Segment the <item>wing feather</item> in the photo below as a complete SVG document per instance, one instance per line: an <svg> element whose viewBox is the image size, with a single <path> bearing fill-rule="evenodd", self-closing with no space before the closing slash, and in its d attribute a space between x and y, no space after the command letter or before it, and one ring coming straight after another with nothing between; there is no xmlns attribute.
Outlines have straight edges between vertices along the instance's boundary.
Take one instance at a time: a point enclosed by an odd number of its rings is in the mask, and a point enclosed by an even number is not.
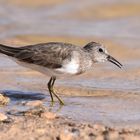
<svg viewBox="0 0 140 140"><path fill-rule="evenodd" d="M71 58L71 54L72 50L70 46L70 44L58 43L47 43L45 44L39 44L31 46L27 46L23 47L23 50L16 54L15 57L19 59L21 61L23 61L27 63L31 63L42 66L50 68L61 68L62 66L63 60L69 59Z"/></svg>
<svg viewBox="0 0 140 140"><path fill-rule="evenodd" d="M25 63L30 63L46 67L51 68L61 68L64 61L64 60L69 59L71 59L71 54L72 56L73 47L74 49L78 46L73 45L73 44L57 42L51 42L49 43L44 43L32 45L20 47L21 48L17 48L6 46L1 44L0 47L0 52L9 56L17 58L20 61L27 62Z"/></svg>

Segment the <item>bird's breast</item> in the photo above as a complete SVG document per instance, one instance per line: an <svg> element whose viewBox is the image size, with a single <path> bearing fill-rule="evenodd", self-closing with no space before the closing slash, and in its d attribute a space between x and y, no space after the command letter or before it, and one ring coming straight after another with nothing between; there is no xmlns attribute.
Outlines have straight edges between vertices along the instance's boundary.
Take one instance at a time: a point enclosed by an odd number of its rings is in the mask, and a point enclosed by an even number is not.
<svg viewBox="0 0 140 140"><path fill-rule="evenodd" d="M62 67L57 69L57 71L70 74L77 74L79 72L79 68L80 64L78 59L74 58L71 59L71 60L66 63L62 65Z"/></svg>

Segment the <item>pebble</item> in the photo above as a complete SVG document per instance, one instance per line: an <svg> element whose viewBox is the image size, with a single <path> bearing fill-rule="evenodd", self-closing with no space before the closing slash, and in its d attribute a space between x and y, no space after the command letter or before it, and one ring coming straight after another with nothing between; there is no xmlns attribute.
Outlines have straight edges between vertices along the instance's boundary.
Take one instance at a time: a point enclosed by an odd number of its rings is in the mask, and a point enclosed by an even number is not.
<svg viewBox="0 0 140 140"><path fill-rule="evenodd" d="M96 137L95 140L104 140L104 137L101 135L100 135Z"/></svg>
<svg viewBox="0 0 140 140"><path fill-rule="evenodd" d="M119 133L116 131L112 132L109 132L108 137L110 140L118 140L119 138Z"/></svg>
<svg viewBox="0 0 140 140"><path fill-rule="evenodd" d="M106 127L100 124L95 124L94 127L94 129L102 132L106 130L105 128Z"/></svg>
<svg viewBox="0 0 140 140"><path fill-rule="evenodd" d="M6 114L0 113L0 114L0 121L5 121L7 119L9 118L5 115Z"/></svg>
<svg viewBox="0 0 140 140"><path fill-rule="evenodd" d="M136 136L128 134L128 135L125 136L121 139L128 140L140 140L140 137L138 136Z"/></svg>
<svg viewBox="0 0 140 140"><path fill-rule="evenodd" d="M50 119L51 120L56 118L56 114L51 112L45 112L41 114L41 117L43 117L47 119Z"/></svg>
<svg viewBox="0 0 140 140"><path fill-rule="evenodd" d="M69 132L64 131L60 133L60 140L72 140L73 139L73 135Z"/></svg>
<svg viewBox="0 0 140 140"><path fill-rule="evenodd" d="M0 94L0 105L6 105L10 102L10 98L3 96L5 95Z"/></svg>
<svg viewBox="0 0 140 140"><path fill-rule="evenodd" d="M22 113L26 116L35 116L33 115L38 116L40 117L44 112L45 110L46 109L42 106L37 106L32 108L31 108L23 112Z"/></svg>
<svg viewBox="0 0 140 140"><path fill-rule="evenodd" d="M46 131L46 130L42 128L38 128L37 130L36 128L36 132L41 135L44 135Z"/></svg>

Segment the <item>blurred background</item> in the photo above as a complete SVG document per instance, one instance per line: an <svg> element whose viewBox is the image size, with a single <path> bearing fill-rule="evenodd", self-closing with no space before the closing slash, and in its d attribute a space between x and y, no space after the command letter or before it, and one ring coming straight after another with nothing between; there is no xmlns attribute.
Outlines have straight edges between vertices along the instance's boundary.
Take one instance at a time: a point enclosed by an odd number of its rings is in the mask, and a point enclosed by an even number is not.
<svg viewBox="0 0 140 140"><path fill-rule="evenodd" d="M140 78L139 80L140 73L139 68L140 70L140 0L100 0L96 1L90 0L69 0L41 0L37 1L31 0L0 0L0 43L13 46L20 46L37 43L54 41L67 42L75 44L81 46L83 46L90 41L95 41L103 43L108 49L110 53L124 65L124 69L120 71L113 65L107 63L105 64L100 64L94 68L94 72L92 72L84 77L89 78L85 82L81 82L81 80L77 80L73 85L86 86L100 88L112 88L128 90L140 90ZM15 87L20 89L24 84L20 87L20 86L16 84L20 81L25 82L28 86L32 81L41 83L44 76L36 80L36 76L42 76L37 73L33 71L23 68L17 65L12 61L1 55L1 59L0 68L3 73L1 76L1 80L5 81L4 85L1 85L3 89L7 85L13 89L12 81L16 81L15 83ZM73 84L66 80L61 84L68 83ZM9 80L6 80L5 76L7 76ZM22 76L24 72L25 76ZM20 74L17 76L15 75Z"/></svg>
<svg viewBox="0 0 140 140"><path fill-rule="evenodd" d="M122 123L140 125L140 80L140 0L0 0L0 43L12 46L20 46L38 43L43 43L52 41L67 42L82 46L91 41L101 42L107 47L111 55L114 57L124 65L123 69L118 69L116 66L109 63L101 64L97 64L90 72L79 77L75 77L74 79L69 79L57 80L56 83L57 89L61 95L74 95L69 97L64 96L64 101L68 104L61 109L61 113L73 118L77 118L77 120L95 121L99 121L108 123L113 122L111 123L119 122L122 127ZM0 54L0 90L9 90L9 94L25 94L26 90L26 95L38 92L41 93L45 93L49 95L47 91L47 83L49 78L35 71L21 67L5 56ZM47 95L47 101L50 101L50 97ZM94 97L88 98L89 95ZM18 98L15 102L20 101ZM15 104L12 101L11 104Z"/></svg>

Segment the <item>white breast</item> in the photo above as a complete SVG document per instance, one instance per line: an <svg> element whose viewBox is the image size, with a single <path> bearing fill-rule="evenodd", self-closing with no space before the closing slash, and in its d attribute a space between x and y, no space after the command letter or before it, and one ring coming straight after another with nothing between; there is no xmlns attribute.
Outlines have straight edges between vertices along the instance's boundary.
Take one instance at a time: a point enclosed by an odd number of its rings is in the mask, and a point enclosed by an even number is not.
<svg viewBox="0 0 140 140"><path fill-rule="evenodd" d="M79 68L79 64L78 60L73 58L72 60L67 63L68 64L63 65L63 67L56 70L64 73L74 74L78 73Z"/></svg>

